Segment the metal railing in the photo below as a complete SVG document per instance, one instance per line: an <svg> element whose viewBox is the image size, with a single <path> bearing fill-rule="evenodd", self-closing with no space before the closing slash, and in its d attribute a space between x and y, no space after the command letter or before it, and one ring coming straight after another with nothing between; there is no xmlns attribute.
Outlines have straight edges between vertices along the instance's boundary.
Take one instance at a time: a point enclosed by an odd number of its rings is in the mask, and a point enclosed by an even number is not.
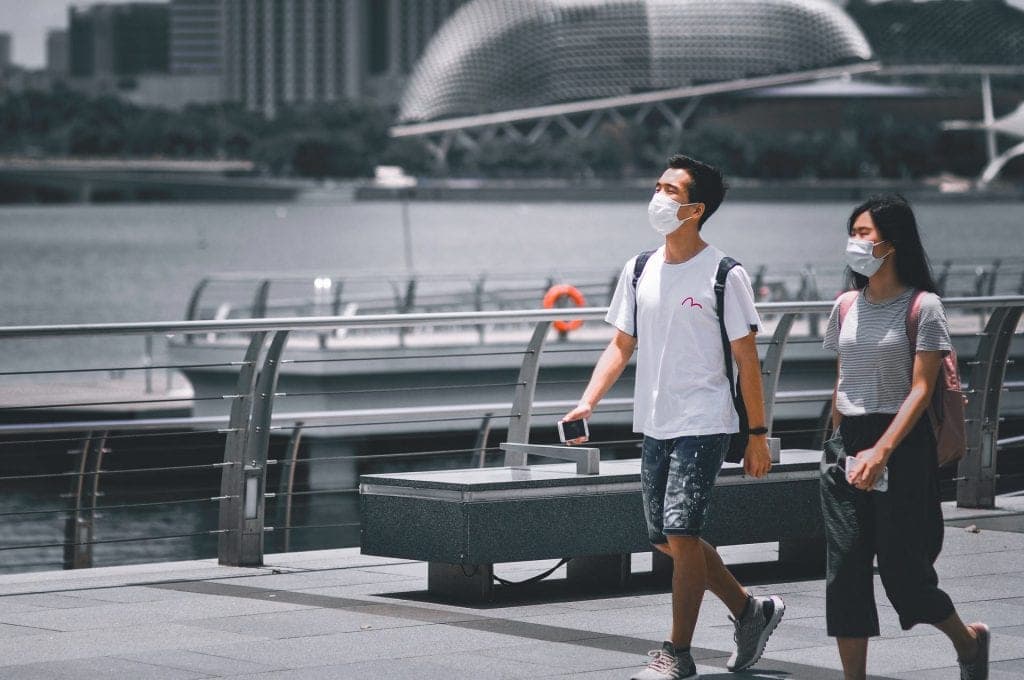
<svg viewBox="0 0 1024 680"><path fill-rule="evenodd" d="M238 369L234 392L217 397L231 402L228 416L202 417L88 420L0 425L0 450L13 445L36 446L41 442L73 442L74 468L58 473L0 474L0 484L62 478L70 484L69 507L8 513L12 515L50 514L67 517L63 539L0 547L0 554L21 549L62 547L68 568L92 564L92 546L104 543L217 536L219 562L228 565L261 565L267 531L283 531L286 550L293 530L353 526L358 523L292 525L291 499L306 493L354 493L355 487L297 492L294 471L308 462L298 456L303 436L316 429L394 422L451 423L482 423L476 446L464 449L333 456L316 461L423 458L440 454L480 455L496 450L487 446L487 433L497 419L507 423L509 444L530 443L531 417L564 413L575 401L535 399L541 356L553 321L567 316L592 321L605 317L601 308L359 316L11 327L0 328L0 340L126 335L189 335L211 333L246 333L249 339L242 360L204 365ZM276 389L290 333L336 329L405 329L428 326L480 326L511 323L532 324L533 333L522 351L517 379L505 385L509 401L392 408L293 411L275 410L275 400L289 396ZM946 310L974 315L986 309L985 324L966 375L969 450L957 474L957 501L964 507L992 507L995 496L998 449L1020 446L1020 437L998 440L1001 395L1024 389L1024 383L1004 380L1012 339L1018 328L1024 305L1023 296L945 299ZM182 505L216 503L220 509L216 528L138 537L96 538L96 518L119 508ZM823 390L779 391L779 380L785 351L797 317L827 314L832 302L759 303L760 314L778 318L771 337L758 339L764 350L762 365L769 428L778 403L827 402L832 394ZM220 472L217 492L148 503L104 504L100 477L154 473ZM166 434L223 436L223 454L216 460L144 468L109 464L121 442ZM600 407L603 412L631 411L632 399L606 399ZM278 457L269 456L272 433L291 435ZM267 488L269 467L282 468L276 492ZM274 524L268 523L267 500L279 500Z"/></svg>
<svg viewBox="0 0 1024 680"><path fill-rule="evenodd" d="M300 274L240 272L208 275L195 284L186 309L185 320L324 314L346 316L345 309L384 313L426 312L460 308L478 311L521 308L540 303L545 291L556 283L569 283L581 290L592 307L609 304L620 272L590 268L548 272L437 274L359 274L335 272ZM992 296L1000 294L1024 295L1024 258L946 260L936 265L936 280L943 296ZM756 298L759 302L810 301L825 298L842 287L845 269L834 266L790 263L774 267L760 266L750 271Z"/></svg>

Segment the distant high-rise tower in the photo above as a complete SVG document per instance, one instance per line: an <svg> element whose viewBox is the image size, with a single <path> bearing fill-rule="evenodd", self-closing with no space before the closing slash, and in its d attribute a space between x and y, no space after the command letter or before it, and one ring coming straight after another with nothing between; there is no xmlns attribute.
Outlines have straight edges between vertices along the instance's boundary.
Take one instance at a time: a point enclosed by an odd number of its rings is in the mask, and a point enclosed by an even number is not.
<svg viewBox="0 0 1024 680"><path fill-rule="evenodd" d="M46 71L55 78L63 78L68 75L69 69L68 32L64 30L52 29L47 32L46 43Z"/></svg>
<svg viewBox="0 0 1024 680"><path fill-rule="evenodd" d="M168 5L138 2L122 4L97 4L86 7L70 7L69 12L69 69L71 77L84 78L122 77L153 73L167 73L169 68L168 29Z"/></svg>
<svg viewBox="0 0 1024 680"><path fill-rule="evenodd" d="M226 97L273 118L282 106L368 97L387 104L397 103L404 81L435 31L465 0L223 0L225 45L224 72Z"/></svg>
<svg viewBox="0 0 1024 680"><path fill-rule="evenodd" d="M223 73L224 32L223 27L223 0L171 0L170 9L170 72L176 75L192 74L219 75Z"/></svg>
<svg viewBox="0 0 1024 680"><path fill-rule="evenodd" d="M6 71L11 65L12 43L12 36L8 33L0 33L0 71Z"/></svg>

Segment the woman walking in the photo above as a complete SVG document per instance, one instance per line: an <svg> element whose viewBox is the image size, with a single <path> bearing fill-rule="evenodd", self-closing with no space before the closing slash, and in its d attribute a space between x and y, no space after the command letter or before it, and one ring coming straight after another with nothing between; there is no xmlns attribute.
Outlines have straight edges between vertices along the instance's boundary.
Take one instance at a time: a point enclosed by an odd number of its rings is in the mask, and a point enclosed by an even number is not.
<svg viewBox="0 0 1024 680"><path fill-rule="evenodd" d="M821 492L827 542L826 618L828 635L836 638L846 680L864 680L869 637L880 635L873 586L873 562L876 557L882 583L905 631L920 623L933 625L948 636L956 651L963 680L988 679L989 629L984 623L963 624L949 596L939 588L934 564L942 545L944 526L941 512L935 438L926 412L944 354L951 349L949 330L911 207L900 195L875 196L854 209L848 221L847 260L857 292L847 294L833 307L823 346L838 353L838 378L833 397L832 420L843 444L834 461L827 453L822 463ZM920 310L913 352L907 332L908 311L917 298Z"/></svg>

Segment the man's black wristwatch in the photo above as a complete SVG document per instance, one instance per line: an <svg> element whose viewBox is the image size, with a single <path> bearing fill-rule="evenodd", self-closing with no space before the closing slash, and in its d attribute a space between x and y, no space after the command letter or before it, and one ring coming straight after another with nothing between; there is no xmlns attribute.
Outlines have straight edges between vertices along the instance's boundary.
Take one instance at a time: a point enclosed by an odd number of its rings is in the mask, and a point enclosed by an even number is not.
<svg viewBox="0 0 1024 680"><path fill-rule="evenodd" d="M768 428L764 426L749 428L747 433L750 435L764 435L768 434Z"/></svg>

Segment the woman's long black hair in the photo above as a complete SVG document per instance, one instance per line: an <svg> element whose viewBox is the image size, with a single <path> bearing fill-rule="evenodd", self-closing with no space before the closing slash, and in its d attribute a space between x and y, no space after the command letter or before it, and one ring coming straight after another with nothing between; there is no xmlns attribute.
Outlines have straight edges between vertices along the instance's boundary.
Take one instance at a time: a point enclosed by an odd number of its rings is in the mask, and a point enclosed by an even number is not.
<svg viewBox="0 0 1024 680"><path fill-rule="evenodd" d="M934 293L938 292L929 261L921 241L916 220L910 205L902 195L894 193L873 196L854 208L848 220L847 233L852 236L855 220L865 212L870 213L875 226L883 240L887 241L895 248L897 278L906 286ZM848 269L848 276L853 288L862 289L868 284L868 277L856 273Z"/></svg>

